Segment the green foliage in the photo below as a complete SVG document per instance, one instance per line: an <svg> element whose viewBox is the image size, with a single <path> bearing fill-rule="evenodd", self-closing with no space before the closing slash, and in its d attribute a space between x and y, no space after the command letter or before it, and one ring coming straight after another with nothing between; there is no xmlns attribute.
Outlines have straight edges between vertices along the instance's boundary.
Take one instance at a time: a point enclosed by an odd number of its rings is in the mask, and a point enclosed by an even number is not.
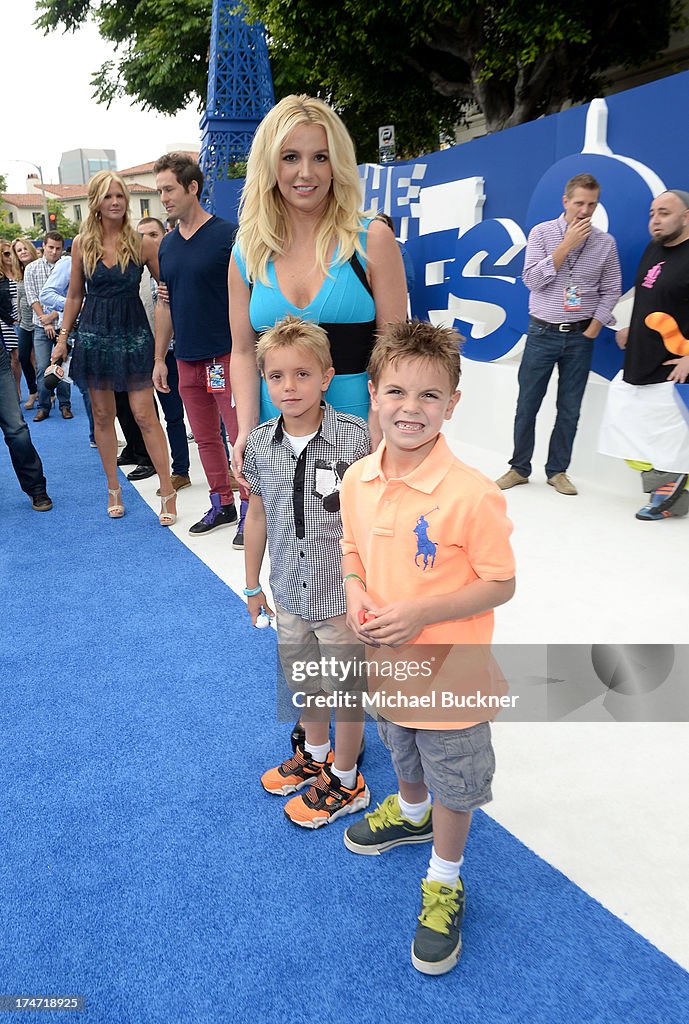
<svg viewBox="0 0 689 1024"><path fill-rule="evenodd" d="M246 177L246 162L244 161L228 164L226 177L229 179L238 179Z"/></svg>
<svg viewBox="0 0 689 1024"><path fill-rule="evenodd" d="M6 216L6 211L0 211L0 238L6 241L12 241L16 238L21 237L24 233L24 229L18 224L8 224Z"/></svg>
<svg viewBox="0 0 689 1024"><path fill-rule="evenodd" d="M303 78L310 92L314 84L342 110L349 126L351 110L355 121L375 112L374 124L395 123L403 151L419 149L419 136L445 130L471 105L481 108L491 131L559 110L566 99L588 99L601 88L600 73L612 65L637 64L658 54L682 19L683 0L658 0L651 9L646 0L603 0L595 6L588 0L470 0L342 0L337 4L325 4L318 0L249 0L250 11L267 25L274 43L271 50L278 68L285 53L291 55L286 75L294 80L295 65L303 68Z"/></svg>
<svg viewBox="0 0 689 1024"><path fill-rule="evenodd" d="M36 7L41 13L35 24L47 34L61 27L67 31L73 31L89 18L95 22L102 37L116 44L118 60L106 62L92 77L95 98L107 106L117 97L130 96L145 108L172 115L195 99L205 103L212 0L68 0L38 0Z"/></svg>
<svg viewBox="0 0 689 1024"><path fill-rule="evenodd" d="M19 224L10 224L8 218L8 211L0 209L0 238L6 241L11 241L22 235L23 231ZM6 176L0 173L0 195L4 194L7 190L7 183Z"/></svg>
<svg viewBox="0 0 689 1024"><path fill-rule="evenodd" d="M600 91L602 72L614 65L634 66L657 55L667 44L670 31L682 23L685 0L602 0L597 5L586 0L392 0L246 0L251 14L267 26L276 97L303 91L326 99L339 110L353 135L360 160L377 159L377 126L395 123L399 156L410 156L437 147L439 140L452 137L453 126L478 105L491 131L559 110L566 99L585 100ZM194 99L205 100L211 0L37 0L38 24L46 33L60 27L72 31L88 18L94 19L102 36L118 45L117 60L107 62L92 77L97 100L108 103L117 96L128 95L147 108L173 114Z"/></svg>

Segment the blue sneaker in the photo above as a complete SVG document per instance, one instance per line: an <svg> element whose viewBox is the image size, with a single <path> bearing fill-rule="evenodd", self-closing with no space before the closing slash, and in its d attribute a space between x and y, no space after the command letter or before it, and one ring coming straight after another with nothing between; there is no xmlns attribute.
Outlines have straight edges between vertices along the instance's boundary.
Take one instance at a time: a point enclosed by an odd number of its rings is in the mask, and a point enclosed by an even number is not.
<svg viewBox="0 0 689 1024"><path fill-rule="evenodd" d="M244 550L244 525L249 503L247 499L241 499L240 504L240 511L237 531L233 540L232 545L233 549L240 550Z"/></svg>
<svg viewBox="0 0 689 1024"><path fill-rule="evenodd" d="M636 518L643 521L653 521L665 519L673 515L673 508L682 498L688 478L687 474L680 474L658 487L651 495L649 502L636 513Z"/></svg>

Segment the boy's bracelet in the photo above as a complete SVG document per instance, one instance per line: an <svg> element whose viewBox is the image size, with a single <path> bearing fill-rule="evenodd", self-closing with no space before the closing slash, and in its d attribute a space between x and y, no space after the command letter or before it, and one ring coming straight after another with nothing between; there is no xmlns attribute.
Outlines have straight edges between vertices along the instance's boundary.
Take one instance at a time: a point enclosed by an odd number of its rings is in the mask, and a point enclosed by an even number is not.
<svg viewBox="0 0 689 1024"><path fill-rule="evenodd" d="M245 596L250 597L256 596L262 592L263 587L259 584L256 588L244 588L243 593Z"/></svg>
<svg viewBox="0 0 689 1024"><path fill-rule="evenodd" d="M355 579L360 582L364 590L367 591L367 587L365 582L358 574L354 573L348 573L344 578L343 583L345 583L350 579Z"/></svg>

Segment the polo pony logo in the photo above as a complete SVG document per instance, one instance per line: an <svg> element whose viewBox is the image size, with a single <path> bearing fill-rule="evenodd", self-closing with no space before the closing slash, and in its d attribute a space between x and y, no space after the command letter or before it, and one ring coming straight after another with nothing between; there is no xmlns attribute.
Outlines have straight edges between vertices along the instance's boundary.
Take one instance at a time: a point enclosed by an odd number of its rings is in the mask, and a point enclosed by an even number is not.
<svg viewBox="0 0 689 1024"><path fill-rule="evenodd" d="M438 506L423 515L419 516L417 523L413 531L417 538L417 550L415 556L415 565L419 567L419 558L423 555L423 572L427 569L430 559L430 567L433 568L435 560L438 544L428 537L428 529L429 525L426 518L432 512L438 510Z"/></svg>

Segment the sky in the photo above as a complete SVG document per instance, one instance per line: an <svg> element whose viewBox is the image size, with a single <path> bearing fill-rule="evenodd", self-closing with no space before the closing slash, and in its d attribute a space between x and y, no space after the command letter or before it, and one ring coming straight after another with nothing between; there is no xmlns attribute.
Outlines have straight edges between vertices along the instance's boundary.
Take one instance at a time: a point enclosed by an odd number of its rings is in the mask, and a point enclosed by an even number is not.
<svg viewBox="0 0 689 1024"><path fill-rule="evenodd" d="M81 148L115 149L119 169L153 160L171 147L181 144L197 149L200 142L199 113L194 106L172 118L142 110L127 100L115 101L109 109L92 100L91 75L104 61L115 57L115 48L102 40L92 23L74 33L44 35L31 26L37 16L34 0L5 0L6 8L3 12L3 65L5 76L2 128L0 132L0 174L6 175L9 192L25 192L26 175L36 171L27 164L12 161L30 161L41 166L45 182L58 182L58 166L63 151Z"/></svg>

